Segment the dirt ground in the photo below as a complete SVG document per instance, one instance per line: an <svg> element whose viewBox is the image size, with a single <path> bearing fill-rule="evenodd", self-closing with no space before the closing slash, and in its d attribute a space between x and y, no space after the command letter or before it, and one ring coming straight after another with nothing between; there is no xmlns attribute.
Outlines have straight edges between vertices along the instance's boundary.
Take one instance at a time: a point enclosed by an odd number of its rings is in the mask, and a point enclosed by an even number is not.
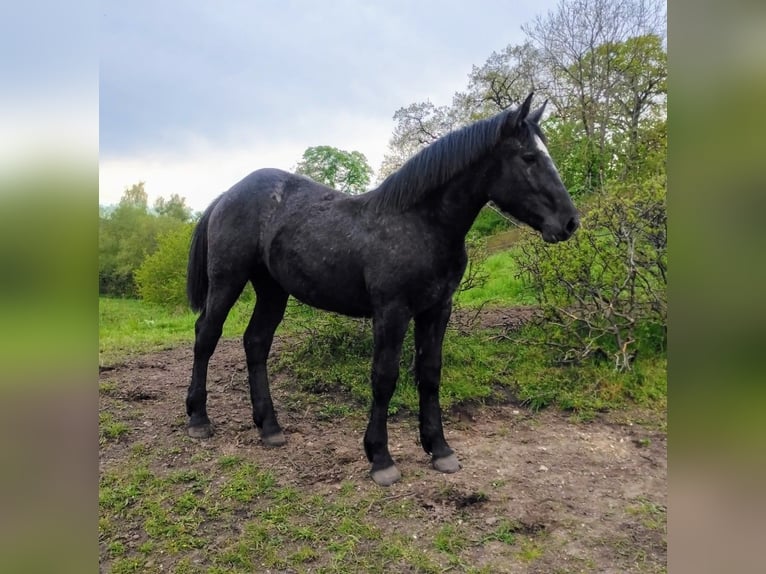
<svg viewBox="0 0 766 574"><path fill-rule="evenodd" d="M445 435L461 461L462 471L447 476L429 469L428 458L417 443L417 415L400 415L389 420L390 448L404 478L385 492L387 497L414 500L419 510L417 517L379 517L374 520L402 522L385 525L384 531L418 531L424 519L439 524L468 521L478 532L489 531L499 520L512 519L524 534L539 535L539 551L521 567L509 563L506 571L499 567L495 551L502 552L502 542L489 542L467 549L462 557L477 568L490 564L489 571L568 572L666 572L666 519L667 489L666 436L656 420L648 424L639 413L619 413L591 422L574 422L565 414L550 410L534 413L514 404L463 409L445 414ZM101 408L128 422L129 430L123 438L102 444L100 455L102 473L128 459L132 444L150 444L168 454L161 463L169 469L194 467L194 451L209 449L221 456L239 453L273 472L280 484L321 495L351 480L361 492L379 488L370 480L362 446L366 418L357 414L336 418L321 416L317 405L297 400L285 375L277 375L271 384L278 415L289 439L286 448L264 449L252 427L244 357L240 341L221 341L210 365L208 411L216 429L213 438L202 442L186 438L184 400L192 362L191 348L178 348L135 358L101 371L100 378L116 389L101 399ZM108 563L102 546L102 569Z"/></svg>

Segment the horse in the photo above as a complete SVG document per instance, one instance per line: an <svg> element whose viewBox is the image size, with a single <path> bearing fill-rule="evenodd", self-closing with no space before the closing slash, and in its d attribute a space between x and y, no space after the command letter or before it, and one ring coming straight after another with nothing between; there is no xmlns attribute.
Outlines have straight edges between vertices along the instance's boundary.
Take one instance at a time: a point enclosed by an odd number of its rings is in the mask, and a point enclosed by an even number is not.
<svg viewBox="0 0 766 574"><path fill-rule="evenodd" d="M419 435L434 470L452 474L462 466L445 439L439 397L443 340L452 308L452 298L467 266L465 237L481 208L490 201L514 218L534 228L548 244L567 240L579 226L579 215L546 148L546 139L539 125L547 101L531 113L532 92L521 105L446 134L418 152L374 189L353 197L299 175L275 169L257 169L216 198L200 217L192 236L187 271L187 293L191 308L200 314L196 322L192 376L186 399L189 437L208 438L214 431L206 410L206 371L230 310L249 280L257 294L253 313L243 336L253 420L264 446L283 446L287 440L274 411L266 365L275 330L282 321L289 295L315 308L350 316L372 318L374 346L371 372L372 402L363 444L374 483L388 487L402 477L388 449L387 411L398 377L402 345L410 320L414 320L415 351L414 372L419 394Z"/></svg>

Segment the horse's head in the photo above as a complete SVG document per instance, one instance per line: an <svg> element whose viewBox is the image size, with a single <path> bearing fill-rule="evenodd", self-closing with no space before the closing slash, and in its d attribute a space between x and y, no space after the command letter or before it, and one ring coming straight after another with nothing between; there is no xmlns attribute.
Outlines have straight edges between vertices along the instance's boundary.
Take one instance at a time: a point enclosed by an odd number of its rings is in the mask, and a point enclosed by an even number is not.
<svg viewBox="0 0 766 574"><path fill-rule="evenodd" d="M488 191L489 198L501 209L540 232L545 241L551 243L567 240L579 226L579 216L551 158L545 144L545 138L539 126L546 103L530 113L531 93L522 104L518 109L508 113L501 129L501 140L495 151L497 175L493 180Z"/></svg>

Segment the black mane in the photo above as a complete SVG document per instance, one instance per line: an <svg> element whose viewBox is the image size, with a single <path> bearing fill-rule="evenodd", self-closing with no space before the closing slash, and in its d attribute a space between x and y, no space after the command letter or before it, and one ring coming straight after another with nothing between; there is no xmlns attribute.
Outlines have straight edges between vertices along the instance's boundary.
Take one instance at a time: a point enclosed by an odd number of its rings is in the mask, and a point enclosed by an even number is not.
<svg viewBox="0 0 766 574"><path fill-rule="evenodd" d="M403 211L419 202L431 191L441 186L471 164L489 152L500 140L502 127L509 115L517 110L506 110L492 117L469 125L444 135L413 156L400 168L385 179L376 189L369 192L368 197L369 205L380 211Z"/></svg>

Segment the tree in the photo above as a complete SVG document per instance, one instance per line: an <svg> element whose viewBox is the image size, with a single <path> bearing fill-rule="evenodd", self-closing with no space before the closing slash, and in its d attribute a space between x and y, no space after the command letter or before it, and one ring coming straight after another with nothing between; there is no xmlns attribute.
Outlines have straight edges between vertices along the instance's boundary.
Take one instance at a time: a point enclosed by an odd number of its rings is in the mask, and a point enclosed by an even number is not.
<svg viewBox="0 0 766 574"><path fill-rule="evenodd" d="M145 182L140 182L130 187L125 189L119 203L119 207L124 208L130 208L145 212L148 204L148 195L144 188Z"/></svg>
<svg viewBox="0 0 766 574"><path fill-rule="evenodd" d="M379 182L398 169L408 159L420 150L443 135L465 123L460 116L455 106L445 106L437 107L429 101L409 105L396 111L393 117L396 123L392 137L389 142L389 152L385 155L379 174Z"/></svg>
<svg viewBox="0 0 766 574"><path fill-rule="evenodd" d="M156 205L162 206L164 212L154 213L150 212L147 206L149 200L142 181L125 190L117 206L113 209L100 209L99 228L99 293L120 296L134 297L138 294L134 274L148 255L152 254L157 248L157 238L183 225L186 214L185 200L176 195L168 202L161 198Z"/></svg>
<svg viewBox="0 0 766 574"><path fill-rule="evenodd" d="M329 146L315 146L306 149L294 172L307 176L317 182L349 194L354 195L365 192L373 174L373 170L369 165L365 156L357 151L348 152Z"/></svg>
<svg viewBox="0 0 766 574"><path fill-rule="evenodd" d="M546 92L548 83L543 72L538 51L530 42L517 46L509 45L500 52L493 52L481 67L474 66L470 75L467 92L457 93L453 99L453 107L458 106L464 109L463 115L470 121L492 116L503 110L517 105L531 92Z"/></svg>
<svg viewBox="0 0 766 574"><path fill-rule="evenodd" d="M192 217L192 209L186 205L186 199L176 194L172 194L168 201L163 197L158 197L154 204L154 209L157 214L170 217L178 220L184 222L190 221Z"/></svg>
<svg viewBox="0 0 766 574"><path fill-rule="evenodd" d="M186 291L186 268L191 237L193 230L193 224L187 223L159 237L157 250L145 258L134 274L138 292L142 299L172 309L181 309L187 306Z"/></svg>
<svg viewBox="0 0 766 574"><path fill-rule="evenodd" d="M630 39L645 37L663 38L665 27L664 2L660 0L563 0L555 9L521 27L539 52L541 61L551 81L547 91L558 115L566 119L578 122L590 151L586 174L586 185L590 190L602 187L606 179L614 149L615 112L619 103L618 93L624 90L626 80L630 83L631 70L635 72L637 67L651 74L651 68L640 54L642 50L654 51L657 47L649 42L641 42Z"/></svg>

